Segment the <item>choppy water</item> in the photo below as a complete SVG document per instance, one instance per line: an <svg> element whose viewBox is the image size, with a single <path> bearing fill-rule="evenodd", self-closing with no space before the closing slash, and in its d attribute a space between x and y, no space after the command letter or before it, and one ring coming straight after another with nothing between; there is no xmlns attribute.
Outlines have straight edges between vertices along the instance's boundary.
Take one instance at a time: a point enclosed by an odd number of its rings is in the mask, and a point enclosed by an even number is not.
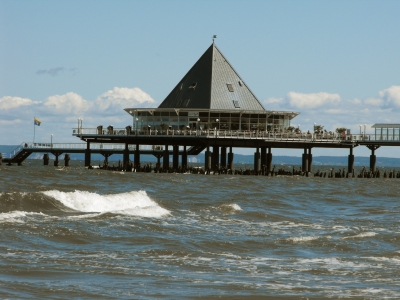
<svg viewBox="0 0 400 300"><path fill-rule="evenodd" d="M151 298L184 299L200 297L213 298L259 298L267 296L273 299L333 298L378 299L387 298L400 299L400 206L399 201L400 179L337 179L296 177L267 177L245 176L128 173L83 169L82 163L72 162L73 166L69 168L42 166L41 161L27 160L22 167L0 166L0 298L93 298L146 299Z"/></svg>

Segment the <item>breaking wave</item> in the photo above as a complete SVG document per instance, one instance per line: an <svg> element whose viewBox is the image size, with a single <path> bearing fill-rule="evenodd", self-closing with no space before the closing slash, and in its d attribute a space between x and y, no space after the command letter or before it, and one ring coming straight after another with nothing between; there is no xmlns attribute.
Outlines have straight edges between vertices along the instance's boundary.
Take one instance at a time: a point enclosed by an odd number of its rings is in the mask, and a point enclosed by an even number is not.
<svg viewBox="0 0 400 300"><path fill-rule="evenodd" d="M48 191L42 193L61 202L65 206L71 209L82 212L116 213L120 214L147 217L162 217L168 215L169 211L161 207L154 201L150 199L145 191L134 191L126 193L102 195L85 191L65 192L54 190Z"/></svg>
<svg viewBox="0 0 400 300"><path fill-rule="evenodd" d="M0 195L0 213L2 213L4 220L8 218L11 220L19 217L26 212L34 212L38 213L45 212L72 212L95 213L111 213L143 217L158 218L171 214L169 210L163 208L150 198L145 191L135 191L124 193L103 195L95 193L84 191L64 192L56 190L49 191L34 193L22 193L18 192L10 193L4 193Z"/></svg>

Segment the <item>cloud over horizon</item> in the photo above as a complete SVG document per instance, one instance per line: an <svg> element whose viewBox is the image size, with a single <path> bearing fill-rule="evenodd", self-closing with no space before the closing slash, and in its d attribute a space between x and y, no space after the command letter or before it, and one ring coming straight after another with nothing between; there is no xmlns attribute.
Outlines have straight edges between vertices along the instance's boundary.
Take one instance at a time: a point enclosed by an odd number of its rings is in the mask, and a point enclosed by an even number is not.
<svg viewBox="0 0 400 300"><path fill-rule="evenodd" d="M45 130L54 133L57 131L68 130L74 127L78 118L84 118L84 126L93 127L100 124L110 123L117 127L125 127L131 123L131 118L123 109L130 107L154 107L156 102L150 95L139 88L115 87L111 90L110 89L93 100L87 100L77 93L71 92L61 95L53 95L48 97L43 101L34 101L30 99L13 96L5 96L0 99L0 122L3 126L1 127L0 132L7 132L7 134L3 134L3 144L5 139L12 140L18 139L29 140L25 136L30 136L34 117L39 118L42 122L40 130L37 130L37 135ZM64 136L69 139L68 134L64 132ZM10 143L19 143L18 140ZM61 132L58 136L62 136ZM18 127L14 126L16 123Z"/></svg>
<svg viewBox="0 0 400 300"><path fill-rule="evenodd" d="M294 119L294 123L301 124L310 130L314 123L324 125L326 129L334 130L337 127L346 127L356 131L360 124L367 124L372 125L375 123L398 123L398 111L400 108L400 86L392 86L388 88L380 91L375 96L362 99L342 99L340 95L336 93L318 92L320 93L301 93L290 91L285 97L279 98L269 98L263 101L264 107L268 110L291 110L300 112L300 115Z"/></svg>
<svg viewBox="0 0 400 300"><path fill-rule="evenodd" d="M147 93L138 87L131 88L125 87L116 87L106 91L94 99L85 99L79 94L71 92L61 95L52 95L41 101L33 101L32 99L15 96L5 96L0 99L0 121L3 140L7 139L15 144L21 139L26 141L30 135L34 117L41 119L43 123L39 131L46 136L50 130L52 134L59 130L58 136L68 139L68 130L76 126L76 121L79 117L84 119L84 126L93 128L101 124L105 125L112 124L116 127L123 128L132 122L131 118L123 109L133 107L157 107L158 103ZM356 98L352 99L343 99L339 94L323 92L313 93L302 93L291 91L281 98L270 98L262 102L267 110L296 111L301 113L292 122L295 126L300 125L302 130L312 129L313 124L323 125L328 130L333 130L337 127L345 127L350 129L354 132L358 132L360 123L370 126L375 123L398 123L398 114L400 107L400 86L392 86L377 92L377 95L363 99Z"/></svg>

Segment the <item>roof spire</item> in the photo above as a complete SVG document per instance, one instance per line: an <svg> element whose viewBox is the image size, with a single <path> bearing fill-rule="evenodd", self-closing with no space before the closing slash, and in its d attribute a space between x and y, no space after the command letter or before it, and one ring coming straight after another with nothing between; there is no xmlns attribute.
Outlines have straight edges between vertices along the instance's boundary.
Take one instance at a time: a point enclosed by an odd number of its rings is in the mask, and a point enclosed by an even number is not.
<svg viewBox="0 0 400 300"><path fill-rule="evenodd" d="M214 43L214 39L218 38L217 37L217 35L213 35L213 45Z"/></svg>

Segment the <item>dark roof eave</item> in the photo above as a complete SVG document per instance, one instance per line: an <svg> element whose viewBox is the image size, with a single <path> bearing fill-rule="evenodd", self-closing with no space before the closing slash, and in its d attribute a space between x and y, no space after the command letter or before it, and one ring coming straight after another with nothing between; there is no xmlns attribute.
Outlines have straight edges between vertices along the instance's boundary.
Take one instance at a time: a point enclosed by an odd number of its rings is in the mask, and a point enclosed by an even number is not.
<svg viewBox="0 0 400 300"><path fill-rule="evenodd" d="M250 114L266 114L271 115L269 114L286 115L292 115L291 119L292 119L301 113L297 112L289 111L283 111L261 110L242 110L234 109L230 110L222 109L205 109L183 108L125 108L124 110L128 113L132 115L134 113L132 112L143 111L152 111L150 112L159 111L196 111L203 112L207 111L212 112L235 113Z"/></svg>

